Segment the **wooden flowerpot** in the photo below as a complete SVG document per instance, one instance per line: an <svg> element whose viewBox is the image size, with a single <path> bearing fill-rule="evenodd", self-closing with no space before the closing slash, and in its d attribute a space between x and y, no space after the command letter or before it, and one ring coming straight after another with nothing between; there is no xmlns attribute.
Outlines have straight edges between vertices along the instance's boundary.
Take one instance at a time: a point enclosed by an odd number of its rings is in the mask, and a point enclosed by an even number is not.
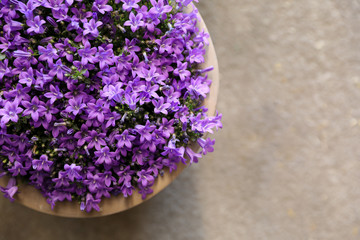
<svg viewBox="0 0 360 240"><path fill-rule="evenodd" d="M37 211L57 216L79 218L97 217L109 215L124 211L138 205L151 198L157 194L166 187L182 172L186 165L179 163L177 170L170 173L168 169L164 169L166 174L157 177L152 187L153 193L148 195L144 201L136 189L133 192L132 196L126 198L121 195L108 198L103 198L100 204L100 211L98 212L94 210L89 213L85 211L81 211L78 203L65 201L63 202L57 202L53 211L50 206L46 201L46 198L42 195L40 191L29 185L24 184L20 182L19 193L15 195L16 202ZM218 93L219 85L219 72L217 58L211 38L210 38L205 57L205 63L200 66L200 68L205 68L213 66L214 70L208 73L208 77L213 81L208 96L204 102L205 107L208 108L208 116L214 116ZM2 177L0 180L0 185L4 187L6 186L9 179L8 177ZM200 29L203 29L208 32L205 24L200 16L201 20L198 24ZM194 151L198 151L199 147L197 143L195 143L191 146Z"/></svg>

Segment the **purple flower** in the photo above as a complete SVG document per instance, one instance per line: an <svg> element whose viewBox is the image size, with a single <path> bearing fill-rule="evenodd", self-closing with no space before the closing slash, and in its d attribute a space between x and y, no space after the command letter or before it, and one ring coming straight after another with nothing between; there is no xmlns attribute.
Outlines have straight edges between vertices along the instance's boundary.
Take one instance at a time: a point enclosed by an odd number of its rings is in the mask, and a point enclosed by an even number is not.
<svg viewBox="0 0 360 240"><path fill-rule="evenodd" d="M139 100L138 95L135 93L129 94L131 93L126 93L125 96L124 103L128 105L131 110L135 110L136 109L136 105Z"/></svg>
<svg viewBox="0 0 360 240"><path fill-rule="evenodd" d="M200 77L198 77L194 79L191 79L191 82L188 87L187 85L188 93L195 98L198 98L199 96L206 97L206 94L210 92L210 89L208 85L204 80L204 78Z"/></svg>
<svg viewBox="0 0 360 240"><path fill-rule="evenodd" d="M148 82L155 83L153 82L160 81L167 79L165 78L155 71L157 71L157 68L152 66L150 69L151 70L148 70L144 68L140 74L137 74L142 78L143 78Z"/></svg>
<svg viewBox="0 0 360 240"><path fill-rule="evenodd" d="M68 67L62 64L62 62L60 58L55 64L50 63L49 65L51 69L49 73L50 76L52 77L56 76L59 80L63 80L64 78L64 74L66 73L70 73L71 71L72 70Z"/></svg>
<svg viewBox="0 0 360 240"><path fill-rule="evenodd" d="M164 137L167 138L169 138L171 134L175 133L174 132L174 127L172 127L174 123L174 119L173 119L169 121L165 118L162 118L162 123L159 129Z"/></svg>
<svg viewBox="0 0 360 240"><path fill-rule="evenodd" d="M18 107L19 103L17 101L11 102L8 101L2 109L0 109L0 115L2 116L1 121L1 125L7 124L10 120L14 122L17 122L18 120L18 114L22 112L23 110L22 108Z"/></svg>
<svg viewBox="0 0 360 240"><path fill-rule="evenodd" d="M32 145L29 143L29 139L27 137L25 133L21 133L20 136L15 135L13 138L14 138L13 142L12 143L13 145L18 146L18 148L20 152L24 152L24 150L28 147Z"/></svg>
<svg viewBox="0 0 360 240"><path fill-rule="evenodd" d="M66 38L63 43L56 43L55 46L58 49L59 53L59 57L63 57L65 56L68 61L71 62L73 61L73 55L76 51L76 48L74 47L70 44L70 40L67 38Z"/></svg>
<svg viewBox="0 0 360 240"><path fill-rule="evenodd" d="M131 186L128 186L124 184L123 186L122 184L121 191L122 193L125 198L127 198L127 197L132 195L134 189L135 189L134 187L130 185Z"/></svg>
<svg viewBox="0 0 360 240"><path fill-rule="evenodd" d="M105 122L104 121L104 110L108 108L105 108L104 105L104 101L100 99L95 102L97 103L88 103L89 110L89 114L88 115L89 119L95 119L95 118L101 123Z"/></svg>
<svg viewBox="0 0 360 240"><path fill-rule="evenodd" d="M105 185L101 175L99 174L97 174L93 175L92 173L88 172L87 177L86 175L87 179L84 182L87 186L89 190L91 193L95 193L102 189Z"/></svg>
<svg viewBox="0 0 360 240"><path fill-rule="evenodd" d="M30 88L28 87L24 87L20 84L17 84L15 89L9 90L8 92L4 92L4 96L6 99L10 99L14 98L16 100L20 101L24 99L29 100L27 99L31 99L30 98L28 94L28 93L30 90Z"/></svg>
<svg viewBox="0 0 360 240"><path fill-rule="evenodd" d="M152 171L150 170L144 170L144 169L142 170L137 172L137 176L139 177L138 182L139 183L141 183L142 187L145 187L152 184L154 181L155 180L153 176L151 175Z"/></svg>
<svg viewBox="0 0 360 240"><path fill-rule="evenodd" d="M22 101L22 105L26 108L25 109L23 113L23 116L31 115L31 117L36 123L39 119L39 117L43 116L46 110L44 106L43 107L43 102L39 101L38 97L36 95L31 101L31 102L26 101Z"/></svg>
<svg viewBox="0 0 360 240"><path fill-rule="evenodd" d="M201 114L199 113L198 115L191 117L190 118L191 126L192 124L191 128L193 131L197 131L203 133L207 132L212 133L213 133L213 129L212 131L213 128L219 129L217 128L222 128L221 119L222 115L217 113L218 114L214 117L210 117L203 119L201 119Z"/></svg>
<svg viewBox="0 0 360 240"><path fill-rule="evenodd" d="M89 42L86 42L84 46L84 48L78 50L78 53L81 58L81 64L84 65L88 64L88 62L94 63L94 55L95 55L97 51L96 47L91 48L91 46Z"/></svg>
<svg viewBox="0 0 360 240"><path fill-rule="evenodd" d="M55 182L55 188L66 187L68 187L70 185L69 180L68 176L67 178L67 173L63 171L60 171L58 174L58 178L53 178L52 181Z"/></svg>
<svg viewBox="0 0 360 240"><path fill-rule="evenodd" d="M139 99L140 105L142 105L146 102L151 102L151 97L155 98L159 98L159 97L156 91L160 88L159 87L158 85L152 85L152 84L148 82L143 90L144 91L141 91L139 95L140 101Z"/></svg>
<svg viewBox="0 0 360 240"><path fill-rule="evenodd" d="M4 78L2 77L9 75L11 73L11 69L8 66L8 59L5 59L4 62L0 61L0 80Z"/></svg>
<svg viewBox="0 0 360 240"><path fill-rule="evenodd" d="M153 191L150 187L150 186L143 187L141 184L138 184L139 189L138 193L139 192L142 196L143 201L149 193L150 194L154 192Z"/></svg>
<svg viewBox="0 0 360 240"><path fill-rule="evenodd" d="M109 12L113 11L113 9L110 5L106 5L106 3L109 1L107 0L95 0L93 4L92 10L95 11L97 11L101 13L101 14L105 14L105 12Z"/></svg>
<svg viewBox="0 0 360 240"><path fill-rule="evenodd" d="M36 80L36 84L41 90L43 87L43 85L49 82L54 78L50 76L50 75L43 72L43 69L42 69L39 71L36 70L36 76L37 76Z"/></svg>
<svg viewBox="0 0 360 240"><path fill-rule="evenodd" d="M25 72L21 72L19 75L19 83L25 84L26 86L31 87L31 86L35 81L33 70L31 67Z"/></svg>
<svg viewBox="0 0 360 240"><path fill-rule="evenodd" d="M215 144L215 140L210 140L212 139L208 138L205 140L203 138L199 138L197 141L199 145L200 145L202 149L203 147L202 154L206 155L208 151L209 152L213 152L214 150L213 145Z"/></svg>
<svg viewBox="0 0 360 240"><path fill-rule="evenodd" d="M38 47L39 53L40 55L39 60L42 61L47 61L49 65L50 64L54 62L52 61L55 60L59 58L58 53L57 55L57 50L49 43L46 48L45 48L41 46Z"/></svg>
<svg viewBox="0 0 360 240"><path fill-rule="evenodd" d="M53 211L56 202L59 201L64 201L66 198L69 202L70 201L72 200L71 195L69 192L64 192L64 190L53 190L49 195L49 199L48 197L47 201L50 205Z"/></svg>
<svg viewBox="0 0 360 240"><path fill-rule="evenodd" d="M152 138L151 132L157 127L153 125L152 126L149 120L148 119L145 125L136 125L135 128L138 133L140 136L140 141L141 143L145 141L144 140L150 141Z"/></svg>
<svg viewBox="0 0 360 240"><path fill-rule="evenodd" d="M71 113L75 116L80 113L82 112L82 110L86 108L86 104L84 103L82 98L77 98L73 99L70 99L68 103L69 104L66 108L65 111L69 113Z"/></svg>
<svg viewBox="0 0 360 240"><path fill-rule="evenodd" d="M149 152L145 150L143 150L139 148L134 148L132 152L133 153L132 158L132 162L136 163L142 166L143 165L145 164L145 160L146 162L149 155Z"/></svg>
<svg viewBox="0 0 360 240"><path fill-rule="evenodd" d="M130 55L133 55L135 64L137 65L139 63L139 59L135 53L140 51L141 49L140 47L136 45L138 42L139 41L135 38L130 41L130 40L126 38L125 41L125 43L124 50L130 53Z"/></svg>
<svg viewBox="0 0 360 240"><path fill-rule="evenodd" d="M8 182L7 187L0 187L1 192L4 193L4 196L9 199L9 200L13 202L15 199L14 200L14 195L17 193L18 189L18 187L16 185L16 179L14 178L10 178L10 180Z"/></svg>
<svg viewBox="0 0 360 240"><path fill-rule="evenodd" d="M18 161L15 161L13 166L7 170L11 173L12 173L12 176L16 176L20 174L21 176L25 176L27 174L27 170L31 167L25 166L24 168L23 164Z"/></svg>
<svg viewBox="0 0 360 240"><path fill-rule="evenodd" d="M183 63L182 64L179 60L177 63L177 67L174 71L174 75L177 76L179 76L182 81L183 81L187 80L185 79L191 76L190 70L189 72L187 69L188 64L187 62Z"/></svg>
<svg viewBox="0 0 360 240"><path fill-rule="evenodd" d="M116 121L120 119L121 119L121 115L115 112L111 112L106 114L106 119L108 119L106 124L105 127L108 128L111 126L115 127L116 125Z"/></svg>
<svg viewBox="0 0 360 240"><path fill-rule="evenodd" d="M186 147L185 152L188 155L190 159L190 164L195 163L193 162L197 163L198 162L198 158L201 158L202 156L202 155L193 151L190 147Z"/></svg>
<svg viewBox="0 0 360 240"><path fill-rule="evenodd" d="M81 131L76 132L74 135L75 138L78 139L77 145L80 146L84 145L86 141L85 139L88 135L88 126L86 124L82 124L81 129Z"/></svg>
<svg viewBox="0 0 360 240"><path fill-rule="evenodd" d="M204 61L204 59L205 49L199 48L195 48L191 50L190 49L188 59L191 64L194 63L203 63Z"/></svg>
<svg viewBox="0 0 360 240"><path fill-rule="evenodd" d="M99 199L94 199L92 195L89 192L86 196L86 203L81 205L81 210L85 210L85 208L87 212L89 212L93 209L97 210L95 211L100 211L99 205L97 204L99 204L101 200Z"/></svg>
<svg viewBox="0 0 360 240"><path fill-rule="evenodd" d="M23 27L22 23L11 19L12 18L5 18L5 20L6 24L3 27L4 32L9 35L13 32L21 30Z"/></svg>
<svg viewBox="0 0 360 240"><path fill-rule="evenodd" d="M46 2L45 0L44 7L49 8L53 10L57 11L65 7L64 3L63 5L63 0L47 0Z"/></svg>
<svg viewBox="0 0 360 240"><path fill-rule="evenodd" d="M84 92L85 86L84 84L75 85L70 83L68 86L68 88L69 92L65 93L64 97L68 99L75 98L86 98L87 96L88 95Z"/></svg>
<svg viewBox="0 0 360 240"><path fill-rule="evenodd" d="M113 49L112 51L113 46L114 45L110 44L104 49L104 48L100 46L98 47L99 51L96 53L95 58L96 56L96 61L98 61L100 66L100 69L103 69L107 66L113 65L114 64L114 60Z"/></svg>
<svg viewBox="0 0 360 240"><path fill-rule="evenodd" d="M33 169L39 171L43 170L47 172L50 172L50 168L53 164L53 162L52 161L48 161L48 159L47 155L44 155L44 154L40 156L40 159L34 159L32 162Z"/></svg>
<svg viewBox="0 0 360 240"><path fill-rule="evenodd" d="M134 136L130 135L128 130L126 128L120 135L116 135L115 138L118 141L116 145L119 148L123 148L124 145L129 148L133 147L132 146L132 141L133 141L137 138Z"/></svg>
<svg viewBox="0 0 360 240"><path fill-rule="evenodd" d="M84 30L83 34L84 36L89 34L90 35L95 38L99 35L98 27L102 25L102 22L98 21L97 22L93 19L91 19L90 22L86 23L84 23Z"/></svg>
<svg viewBox="0 0 360 240"><path fill-rule="evenodd" d="M0 49L2 49L1 53L2 52L3 53L9 50L9 47L10 49L13 45L11 40L10 42L10 38L6 36L4 37L0 37Z"/></svg>
<svg viewBox="0 0 360 240"><path fill-rule="evenodd" d="M94 163L97 165L105 163L105 164L110 165L112 162L112 158L113 158L117 155L113 152L110 152L110 150L108 146L107 146L103 148L102 147L100 151L95 151L94 153L97 158L96 162Z"/></svg>
<svg viewBox="0 0 360 240"><path fill-rule="evenodd" d="M53 117L53 114L57 114L59 111L59 109L54 107L53 103L52 103L49 101L47 101L44 106L46 109L44 113L45 119L47 123L50 123Z"/></svg>
<svg viewBox="0 0 360 240"><path fill-rule="evenodd" d="M133 12L131 12L130 15L129 20L124 23L124 26L130 26L132 31L132 32L136 32L135 31L140 28L138 27L142 27L144 26L144 22L142 21L143 15L140 13L139 13L135 16Z"/></svg>
<svg viewBox="0 0 360 240"><path fill-rule="evenodd" d="M122 184L128 187L131 187L131 183L132 175L134 174L134 170L132 170L131 171L130 166L126 166L125 168L122 166L119 171L116 172L116 173L119 177L118 184Z"/></svg>
<svg viewBox="0 0 360 240"><path fill-rule="evenodd" d="M193 40L198 43L204 43L205 45L209 45L209 40L208 42L209 35L206 31L205 33L205 30L201 30L203 31L199 32Z"/></svg>
<svg viewBox="0 0 360 240"><path fill-rule="evenodd" d="M46 19L53 27L57 28L58 26L57 22L51 17L49 16L47 16Z"/></svg>
<svg viewBox="0 0 360 240"><path fill-rule="evenodd" d="M165 114L166 116L168 113L167 109L172 105L169 103L164 103L164 98L162 97L160 97L158 101L154 100L152 100L153 105L155 106L154 113L158 114L161 113Z"/></svg>
<svg viewBox="0 0 360 240"><path fill-rule="evenodd" d="M57 19L57 22L66 21L68 21L69 17L67 14L67 13L69 9L67 8L61 8L58 10L54 10L52 11L53 15L53 18Z"/></svg>
<svg viewBox="0 0 360 240"><path fill-rule="evenodd" d="M26 5L22 2L18 1L18 5L19 7L18 11L24 14L27 19L32 19L33 17L33 12L40 4L37 2L33 0L29 0Z"/></svg>
<svg viewBox="0 0 360 240"><path fill-rule="evenodd" d="M36 16L33 20L30 19L26 21L26 22L29 27L27 30L28 35L29 34L32 33L41 34L45 31L43 26L46 22L45 20L41 20L40 16Z"/></svg>
<svg viewBox="0 0 360 240"><path fill-rule="evenodd" d="M59 99L63 98L63 94L60 91L59 87L56 84L55 87L52 85L50 85L50 92L45 93L44 96L48 98L50 98L50 103L52 104L58 99Z"/></svg>
<svg viewBox="0 0 360 240"><path fill-rule="evenodd" d="M99 173L100 177L105 180L104 181L104 182L107 187L109 187L110 186L112 182L116 182L116 178L114 177L113 176L111 171L106 171L103 173Z"/></svg>
<svg viewBox="0 0 360 240"><path fill-rule="evenodd" d="M91 131L90 131L88 136L84 138L85 140L85 141L89 142L87 147L90 149L92 149L95 145L95 149L97 150L101 150L101 146L106 146L106 143L103 138L105 138L106 134L104 133L98 133L94 130L93 130Z"/></svg>
<svg viewBox="0 0 360 240"><path fill-rule="evenodd" d="M140 6L136 3L138 3L142 0L120 0L122 2L123 2L122 8L126 11L131 11L134 7L134 9L138 9L139 7ZM119 0L115 0L115 3L119 3L119 1Z"/></svg>
<svg viewBox="0 0 360 240"><path fill-rule="evenodd" d="M55 123L53 128L52 129L52 134L54 138L56 138L60 135L59 134L67 130L66 126L60 125L55 125L58 123Z"/></svg>
<svg viewBox="0 0 360 240"><path fill-rule="evenodd" d="M67 6L71 6L73 4L74 0L65 0L65 2Z"/></svg>
<svg viewBox="0 0 360 240"><path fill-rule="evenodd" d="M171 12L172 8L170 5L164 5L164 4L163 0L158 0L158 2L157 2L154 0L150 0L150 1L153 6L149 11L150 14L159 15L165 14Z"/></svg>
<svg viewBox="0 0 360 240"><path fill-rule="evenodd" d="M73 163L71 165L65 164L64 167L65 173L66 173L68 178L72 181L77 180L81 180L82 178L82 176L80 174L82 167L77 165Z"/></svg>
<svg viewBox="0 0 360 240"><path fill-rule="evenodd" d="M165 152L164 150L161 154L164 156L168 155L170 157L182 157L184 154L184 147L177 148L175 143L179 140L173 139L172 139L168 142L168 146L165 146L164 148Z"/></svg>

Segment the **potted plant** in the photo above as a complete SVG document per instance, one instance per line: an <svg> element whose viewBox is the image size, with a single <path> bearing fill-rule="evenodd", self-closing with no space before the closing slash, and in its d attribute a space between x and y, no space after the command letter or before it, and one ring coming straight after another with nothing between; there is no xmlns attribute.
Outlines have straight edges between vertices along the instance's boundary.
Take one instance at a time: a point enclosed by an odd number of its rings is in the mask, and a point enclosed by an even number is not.
<svg viewBox="0 0 360 240"><path fill-rule="evenodd" d="M52 0L3 0L0 4L0 21L3 31L0 37L0 81L1 85L0 112L0 148L1 190L6 197L36 210L61 216L76 217L102 216L118 212L139 204L162 190L180 173L185 166L197 161L203 155L213 150L214 141L205 136L215 128L221 127L221 114L215 114L218 84L218 73L216 55L205 26L191 0L98 0L94 1Z"/></svg>

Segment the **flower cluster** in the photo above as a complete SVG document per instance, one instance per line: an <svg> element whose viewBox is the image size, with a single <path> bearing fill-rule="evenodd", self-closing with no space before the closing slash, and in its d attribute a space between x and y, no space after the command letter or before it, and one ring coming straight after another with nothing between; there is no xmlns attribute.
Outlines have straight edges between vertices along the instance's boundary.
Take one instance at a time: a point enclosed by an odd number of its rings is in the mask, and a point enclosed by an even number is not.
<svg viewBox="0 0 360 240"><path fill-rule="evenodd" d="M2 30L0 37L0 175L8 175L10 179L8 186L0 189L11 201L18 190L16 180L20 179L40 189L53 208L57 201L79 201L81 210L98 210L101 198L121 194L125 197L130 196L136 188L144 199L150 192L155 179L164 172L165 167L174 170L179 162L187 164L186 155L190 163L197 162L201 156L213 151L214 140L204 138L204 134L221 127L221 113L212 118L206 115L207 109L201 105L208 92L211 81L205 74L212 69L198 69L197 65L204 62L205 47L208 43L208 34L197 28L197 11L191 0L1 0L0 4L0 26ZM198 154L189 147L189 143L197 141L201 148ZM182 11L189 3L195 9L189 13Z"/></svg>

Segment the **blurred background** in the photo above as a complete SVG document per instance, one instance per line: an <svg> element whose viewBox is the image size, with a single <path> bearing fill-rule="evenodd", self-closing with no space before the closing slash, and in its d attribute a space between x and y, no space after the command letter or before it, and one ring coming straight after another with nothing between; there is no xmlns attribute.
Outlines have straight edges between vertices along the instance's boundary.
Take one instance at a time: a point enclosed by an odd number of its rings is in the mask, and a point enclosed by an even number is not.
<svg viewBox="0 0 360 240"><path fill-rule="evenodd" d="M200 0L198 7L209 29L217 51L220 66L221 82L218 109L223 115L224 128L215 135L216 141L215 152L208 155L199 163L188 168L166 189L148 202L122 213L97 219L67 219L40 214L0 197L0 240L25 239L29 240L55 239L141 239L194 239L198 240L267 239L271 240L360 239L360 233L360 58L360 3L354 0L324 0L320 1L306 0Z"/></svg>

